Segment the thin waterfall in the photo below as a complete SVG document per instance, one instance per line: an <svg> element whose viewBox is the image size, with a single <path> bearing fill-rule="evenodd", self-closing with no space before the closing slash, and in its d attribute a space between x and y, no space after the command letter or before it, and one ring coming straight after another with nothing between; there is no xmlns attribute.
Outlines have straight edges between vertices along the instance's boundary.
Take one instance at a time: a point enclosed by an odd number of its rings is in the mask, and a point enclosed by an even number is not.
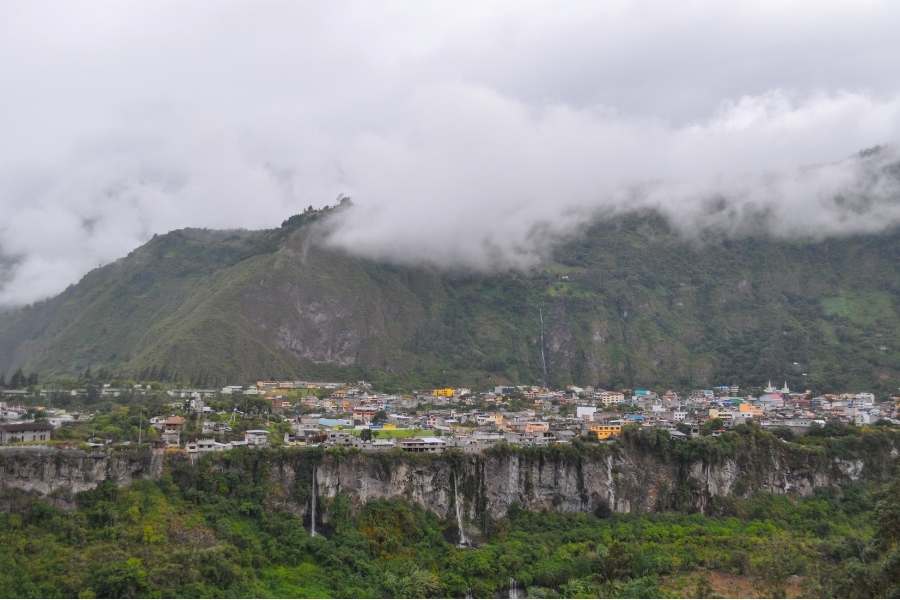
<svg viewBox="0 0 900 600"><path fill-rule="evenodd" d="M542 307L539 307L540 336L540 349L543 374L543 383L544 387L548 387L548 375L545 355L544 326L542 312Z"/></svg>
<svg viewBox="0 0 900 600"><path fill-rule="evenodd" d="M459 532L459 546L467 546L469 545L463 525L462 510L462 500L458 492L457 474L454 471L453 476L453 483L454 499L457 523Z"/></svg>
<svg viewBox="0 0 900 600"><path fill-rule="evenodd" d="M510 577L509 582L509 598L513 600L518 600L520 596L518 595L520 594L517 581L514 578Z"/></svg>
<svg viewBox="0 0 900 600"><path fill-rule="evenodd" d="M318 490L317 489L317 468L314 464L312 471L312 485L311 506L310 537L316 537L316 506Z"/></svg>

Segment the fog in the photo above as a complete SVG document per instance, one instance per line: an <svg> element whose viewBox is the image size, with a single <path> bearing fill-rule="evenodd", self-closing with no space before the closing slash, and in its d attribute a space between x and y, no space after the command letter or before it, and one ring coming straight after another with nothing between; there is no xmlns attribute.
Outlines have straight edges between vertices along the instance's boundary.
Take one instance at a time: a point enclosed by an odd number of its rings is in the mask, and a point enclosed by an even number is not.
<svg viewBox="0 0 900 600"><path fill-rule="evenodd" d="M687 237L711 229L733 236L762 228L775 236L818 237L877 231L900 223L900 192L882 169L898 159L893 148L900 134L900 40L900 6L889 2L732 3L566 2L409 3L181 2L41 3L6 1L0 25L0 88L5 98L0 127L0 305L17 305L55 294L93 268L122 256L155 234L181 227L274 227L291 214L350 193L356 207L342 216L327 242L348 251L379 259L483 270L530 267L539 263L550 245L594 217L647 208L660 209ZM888 148L862 160L853 156L877 144Z"/></svg>

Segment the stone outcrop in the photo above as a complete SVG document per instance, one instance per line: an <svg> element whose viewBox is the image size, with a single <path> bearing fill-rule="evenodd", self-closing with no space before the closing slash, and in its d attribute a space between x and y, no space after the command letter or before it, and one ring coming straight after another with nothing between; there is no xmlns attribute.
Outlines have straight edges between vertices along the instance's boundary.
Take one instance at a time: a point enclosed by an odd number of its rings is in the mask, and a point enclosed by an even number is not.
<svg viewBox="0 0 900 600"><path fill-rule="evenodd" d="M126 486L139 479L160 477L163 470L164 458L161 452L148 449L121 451L98 451L88 452L71 449L56 449L44 446L0 447L0 493L16 490L36 494L49 499L59 506L70 507L75 494L95 488L101 482L109 480L120 486Z"/></svg>
<svg viewBox="0 0 900 600"><path fill-rule="evenodd" d="M501 447L482 454L409 455L401 452L381 454L315 449L259 450L244 449L205 456L194 464L184 456L173 456L164 462L163 454L146 451L95 453L43 448L0 448L0 490L16 489L51 497L63 506L75 493L93 488L106 479L125 486L138 479L157 477L167 468L181 487L209 487L219 474L228 481L264 485L268 505L310 520L313 490L317 495L316 522L327 525L335 498L345 497L353 509L379 499L403 499L474 530L518 507L535 511L592 512L598 514L671 510L708 512L730 497L746 497L757 492L806 496L816 490L861 481L880 481L889 477L897 461L900 434L862 435L854 446L808 448L786 443L760 431L731 436L728 441L702 440L683 442L636 434L614 444L536 448ZM205 492L221 493L221 483Z"/></svg>

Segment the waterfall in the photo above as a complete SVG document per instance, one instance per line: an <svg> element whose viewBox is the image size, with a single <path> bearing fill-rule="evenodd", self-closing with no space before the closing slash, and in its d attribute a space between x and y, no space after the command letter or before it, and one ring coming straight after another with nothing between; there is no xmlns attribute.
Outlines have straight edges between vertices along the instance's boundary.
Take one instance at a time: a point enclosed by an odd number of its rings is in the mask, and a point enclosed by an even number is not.
<svg viewBox="0 0 900 600"><path fill-rule="evenodd" d="M548 379L547 367L545 353L544 330L544 326L542 312L542 307L539 307L540 336L540 349L543 372L543 384L545 388L549 386Z"/></svg>
<svg viewBox="0 0 900 600"><path fill-rule="evenodd" d="M509 582L509 598L513 600L519 600L519 590L517 581L514 578L510 577Z"/></svg>
<svg viewBox="0 0 900 600"><path fill-rule="evenodd" d="M469 545L463 525L462 510L462 501L458 492L457 474L454 471L453 476L453 483L454 499L457 523L459 532L459 546L461 547Z"/></svg>
<svg viewBox="0 0 900 600"><path fill-rule="evenodd" d="M311 510L310 533L311 537L316 537L316 513L317 491L317 467L313 465L312 474L312 481Z"/></svg>
<svg viewBox="0 0 900 600"><path fill-rule="evenodd" d="M612 456L607 456L606 460L607 470L608 491L609 507L612 512L616 512L616 503L615 482L613 472L613 461Z"/></svg>

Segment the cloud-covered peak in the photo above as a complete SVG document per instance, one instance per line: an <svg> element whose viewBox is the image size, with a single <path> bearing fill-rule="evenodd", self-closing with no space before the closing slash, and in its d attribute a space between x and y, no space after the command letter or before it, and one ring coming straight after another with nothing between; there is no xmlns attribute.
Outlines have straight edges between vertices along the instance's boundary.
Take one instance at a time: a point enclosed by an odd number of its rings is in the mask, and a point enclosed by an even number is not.
<svg viewBox="0 0 900 600"><path fill-rule="evenodd" d="M899 141L900 88L892 74L900 71L900 6L890 2L729 3L568 2L497 1L473 4L334 2L319 4L276 2L58 3L16 0L6 6L0 26L0 87L5 95L0 117L0 305L29 302L58 292L91 268L123 255L155 233L185 227L274 227L287 215L351 192L356 203L330 241L365 256L475 268L528 267L541 258L548 244L598 214L657 206L681 227L711 227L739 235L749 215L765 215L776 234L817 236L876 230L897 222L895 185L868 162L845 159L862 148Z"/></svg>

